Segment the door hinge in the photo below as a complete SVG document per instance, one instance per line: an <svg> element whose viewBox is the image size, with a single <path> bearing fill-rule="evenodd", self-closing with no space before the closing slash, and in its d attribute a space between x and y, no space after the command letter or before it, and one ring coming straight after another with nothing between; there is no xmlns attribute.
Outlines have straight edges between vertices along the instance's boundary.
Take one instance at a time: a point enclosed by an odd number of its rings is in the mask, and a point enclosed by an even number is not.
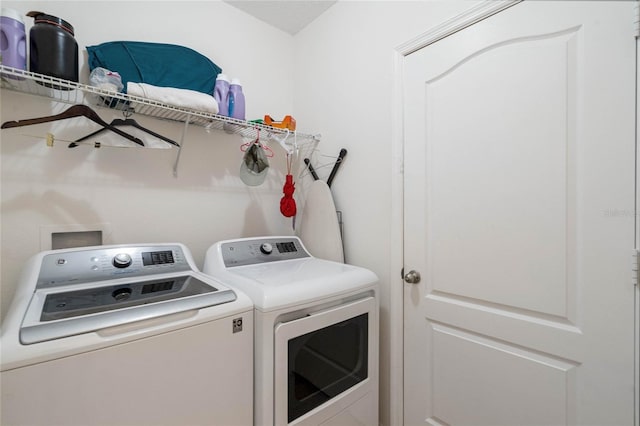
<svg viewBox="0 0 640 426"><path fill-rule="evenodd" d="M640 250L636 249L633 250L632 259L632 282L634 286L638 287L639 283L638 274L639 276L640 262Z"/></svg>

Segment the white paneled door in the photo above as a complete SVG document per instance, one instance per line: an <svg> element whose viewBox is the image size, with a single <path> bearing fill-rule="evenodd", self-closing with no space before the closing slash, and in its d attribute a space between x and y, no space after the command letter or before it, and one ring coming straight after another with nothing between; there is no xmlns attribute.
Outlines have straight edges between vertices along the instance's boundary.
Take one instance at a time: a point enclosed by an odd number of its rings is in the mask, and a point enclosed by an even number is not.
<svg viewBox="0 0 640 426"><path fill-rule="evenodd" d="M405 312L404 417L406 425L632 425L634 420L634 288L631 253L634 247L635 115L635 53L634 20L637 4L629 1L525 1L407 56L404 73L404 141L405 277Z"/></svg>

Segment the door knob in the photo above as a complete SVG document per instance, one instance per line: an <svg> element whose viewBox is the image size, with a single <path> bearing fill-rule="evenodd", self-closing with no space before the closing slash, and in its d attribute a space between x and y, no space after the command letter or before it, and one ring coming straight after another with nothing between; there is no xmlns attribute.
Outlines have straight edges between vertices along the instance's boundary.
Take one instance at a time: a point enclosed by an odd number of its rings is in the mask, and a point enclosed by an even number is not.
<svg viewBox="0 0 640 426"><path fill-rule="evenodd" d="M412 284L416 284L420 282L421 278L420 273L414 270L412 270L405 274L404 277L405 282Z"/></svg>

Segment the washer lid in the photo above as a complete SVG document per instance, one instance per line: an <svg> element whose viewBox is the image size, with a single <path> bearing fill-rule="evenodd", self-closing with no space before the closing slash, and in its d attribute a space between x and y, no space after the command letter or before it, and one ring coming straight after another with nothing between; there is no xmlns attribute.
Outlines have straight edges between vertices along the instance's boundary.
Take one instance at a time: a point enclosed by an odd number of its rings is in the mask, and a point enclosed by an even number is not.
<svg viewBox="0 0 640 426"><path fill-rule="evenodd" d="M236 294L228 288L217 288L199 279L192 274L184 275L159 276L153 279L131 281L115 280L107 285L95 286L90 285L36 290L33 295L20 330L20 342L26 345L89 332L190 310L199 309L236 300Z"/></svg>

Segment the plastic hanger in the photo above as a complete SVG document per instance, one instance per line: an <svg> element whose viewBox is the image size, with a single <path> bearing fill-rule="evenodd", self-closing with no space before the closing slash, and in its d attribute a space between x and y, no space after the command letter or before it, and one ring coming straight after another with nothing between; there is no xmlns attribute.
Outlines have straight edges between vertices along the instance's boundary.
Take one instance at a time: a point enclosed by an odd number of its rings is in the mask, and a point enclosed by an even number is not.
<svg viewBox="0 0 640 426"><path fill-rule="evenodd" d="M286 152L288 154L292 154L294 151L296 147L291 147L286 144L286 140L287 140L290 134L290 130L285 128L286 132L282 138L278 138L275 134L271 134L270 137L278 142Z"/></svg>
<svg viewBox="0 0 640 426"><path fill-rule="evenodd" d="M261 148L266 152L266 156L270 158L274 156L274 153L272 149L268 146L260 142L260 129L257 129L257 135L256 139L250 142L243 143L240 147L241 152L245 152L254 144Z"/></svg>
<svg viewBox="0 0 640 426"><path fill-rule="evenodd" d="M95 111L86 105L78 104L70 107L62 113L54 115L30 119L15 121L10 121L3 123L0 129L20 127L55 121L83 116L111 131L125 138L142 146L145 144L139 139L110 125L101 119Z"/></svg>
<svg viewBox="0 0 640 426"><path fill-rule="evenodd" d="M244 143L241 147L241 152L246 152L252 145L256 145L261 148L266 152L266 156L270 158L274 156L274 154L273 150L269 147L256 140L256 141Z"/></svg>
<svg viewBox="0 0 640 426"><path fill-rule="evenodd" d="M151 135L156 138L160 139L177 147L181 147L178 143L170 139L151 130L144 127L132 118L128 118L127 112L125 112L125 119L115 119L108 125L113 126L131 126L143 131ZM79 145L75 142L80 142L98 134L102 132L108 128L102 128L77 140L68 145L70 149Z"/></svg>

